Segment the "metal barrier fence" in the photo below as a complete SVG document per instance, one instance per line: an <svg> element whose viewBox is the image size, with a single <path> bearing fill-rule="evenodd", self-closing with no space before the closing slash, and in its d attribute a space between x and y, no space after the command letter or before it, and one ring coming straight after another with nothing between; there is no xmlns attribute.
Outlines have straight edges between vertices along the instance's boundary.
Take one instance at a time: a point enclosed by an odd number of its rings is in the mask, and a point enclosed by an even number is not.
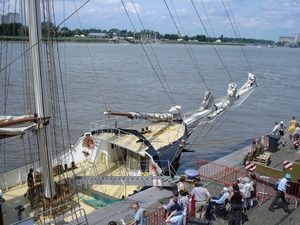
<svg viewBox="0 0 300 225"><path fill-rule="evenodd" d="M145 221L147 225L165 225L168 224L164 221L166 221L165 214L165 209L162 207L156 211L148 214L146 212L145 217ZM184 224L188 224L189 215L188 211L187 214L185 218L184 217L185 221Z"/></svg>
<svg viewBox="0 0 300 225"><path fill-rule="evenodd" d="M231 186L233 182L234 182L241 177L250 176L247 172L239 170L235 168L226 166L212 162L200 159L196 159L196 168L199 172L201 178L205 178L222 183L227 186ZM256 175L256 182L257 198L260 202L260 206L268 198L273 197L277 194L274 188L278 181L278 178L274 178L263 176ZM166 225L165 219L166 220L163 216L166 210L162 207L156 211L145 215L146 225ZM286 191L288 195L287 200L290 202L294 202L296 209L298 206L300 195L300 182L289 181L289 185ZM186 225L190 215L188 211L186 218Z"/></svg>
<svg viewBox="0 0 300 225"><path fill-rule="evenodd" d="M159 208L157 211L147 214L146 212L145 216L145 220L147 225L164 225L166 224L165 219L161 218L163 217L165 213L165 209L163 207Z"/></svg>
<svg viewBox="0 0 300 225"><path fill-rule="evenodd" d="M200 159L196 159L196 169L199 171L200 177L208 178L208 179L224 183L227 186L232 186L232 183L236 181L238 178L247 176L249 175L245 172L232 167L230 167Z"/></svg>
<svg viewBox="0 0 300 225"><path fill-rule="evenodd" d="M256 181L257 179L257 197L260 201L261 205L268 197L272 197L276 196L277 192L274 189L279 179L278 178L274 178L263 176L257 176ZM289 195L286 198L288 201L294 203L296 208L298 207L300 195L300 183L298 182L293 181L289 181L288 186L286 192Z"/></svg>
<svg viewBox="0 0 300 225"><path fill-rule="evenodd" d="M248 176L250 175L246 172L242 171L235 168L226 166L212 162L206 161L207 160L197 159L196 162L196 169L199 171L200 177L205 178L219 182L223 183L227 186L231 186L233 182L235 182L238 178ZM274 187L277 183L278 179L264 176L258 176L257 174L256 178L257 186L256 185L257 193L257 199L260 200L260 205L269 197L274 197L277 193L274 189ZM290 181L287 190L288 198L287 196L288 201L295 202L295 208L297 208L300 196L300 183L298 182Z"/></svg>

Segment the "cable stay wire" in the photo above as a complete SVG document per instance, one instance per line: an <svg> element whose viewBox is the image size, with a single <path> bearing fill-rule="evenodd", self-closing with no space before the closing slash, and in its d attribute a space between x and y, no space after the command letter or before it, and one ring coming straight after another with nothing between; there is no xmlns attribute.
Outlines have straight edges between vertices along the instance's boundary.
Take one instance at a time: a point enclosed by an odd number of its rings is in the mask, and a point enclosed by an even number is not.
<svg viewBox="0 0 300 225"><path fill-rule="evenodd" d="M223 60L222 59L222 58L219 53L214 46L214 45L212 42L211 44L215 51L219 59L228 75L232 82L234 82L234 80L231 75L226 65L225 65ZM201 23L206 34L208 38L210 38L209 34L204 24L196 7L193 0L191 0L192 4L197 15L199 20Z"/></svg>
<svg viewBox="0 0 300 225"><path fill-rule="evenodd" d="M170 99L172 99L173 104L176 105L175 102L175 100L173 96L170 88L167 81L164 73L160 63L159 62L159 61L155 52L151 43L149 43L150 45L150 47L155 58L156 62L163 77L166 87L167 91L166 89L165 92L170 94ZM141 25L144 31L145 30L146 30L141 19L137 9L136 8L135 4L134 4L133 0L131 0ZM157 73L155 74L157 75L160 82L163 87L164 87L164 83L161 80ZM141 41L140 44L142 44Z"/></svg>
<svg viewBox="0 0 300 225"><path fill-rule="evenodd" d="M170 89L167 82L161 67L156 55L154 52L154 51L151 44L150 44L152 52L153 52L156 62L159 66L160 71L163 77L166 84L164 84L155 67L148 53L143 45L140 40L139 44L141 45L141 46L155 74L164 90L172 104L175 105L176 105L174 97L173 97ZM122 4L128 18L135 33L137 33L137 31L129 14L127 8L124 3L123 0L121 0ZM131 1L134 7L135 11L144 30L145 30L144 26L141 20L138 12L133 1Z"/></svg>
<svg viewBox="0 0 300 225"><path fill-rule="evenodd" d="M208 86L206 83L202 72L197 59L191 46L191 44L186 45L188 44L183 43L194 65L197 71L200 76L201 79L207 90L208 91L210 91ZM180 19L178 15L177 11L175 8L172 0L170 0L171 3L174 11L176 15L177 19L179 22L179 23L184 35L186 35L186 33L184 29ZM166 1L164 1L167 8L175 26L179 35L180 35L180 31L167 4ZM189 49L187 48L188 46L189 48Z"/></svg>
<svg viewBox="0 0 300 225"><path fill-rule="evenodd" d="M241 39L240 36L236 22L233 14L228 0L227 0L228 6L228 7L230 10L233 20L233 23L230 17L227 9L223 0L222 0L223 6L224 8L231 25L232 28L234 32L235 36L237 39L242 52L247 63L249 67L250 72L253 73L252 69L249 62L248 58L244 49L239 40ZM237 28L235 30L234 26L235 27ZM235 26L233 24L234 21Z"/></svg>
<svg viewBox="0 0 300 225"><path fill-rule="evenodd" d="M215 38L216 36L216 35L212 25L206 9L204 4L202 0L201 1L201 3L205 13L207 19L209 23L211 29L214 36ZM228 70L228 68L226 63L225 58L221 49L220 45L217 45L218 50L221 56L220 56L223 63L224 63L224 67Z"/></svg>
<svg viewBox="0 0 300 225"><path fill-rule="evenodd" d="M186 44L184 42L184 45L187 51L195 66L199 73L199 74L203 81L208 91L209 89L204 79L200 70L199 70L200 68L196 60L196 58L193 51L192 52L192 48L188 49ZM165 0L164 1L166 6L169 12L175 26L178 32L179 35L180 33L180 31L168 5ZM218 117L218 119L215 119L208 121L202 126L201 131L200 130L198 137L200 134L202 135L208 123L209 123L215 120L219 120L223 117L224 113L222 116ZM184 33L184 31L181 21L173 4L172 0L170 0L173 7L175 13L183 31ZM214 124L211 128L207 129L203 138L207 137L210 132L216 125L216 123L214 123ZM196 127L198 127L202 124L200 124ZM218 58L222 61L220 58L220 57ZM210 134L209 136L211 136Z"/></svg>

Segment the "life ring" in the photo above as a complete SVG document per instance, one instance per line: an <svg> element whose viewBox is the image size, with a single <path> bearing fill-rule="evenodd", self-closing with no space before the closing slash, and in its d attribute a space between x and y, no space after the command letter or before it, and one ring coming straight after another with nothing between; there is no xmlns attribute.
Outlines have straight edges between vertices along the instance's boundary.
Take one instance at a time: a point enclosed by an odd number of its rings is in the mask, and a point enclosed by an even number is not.
<svg viewBox="0 0 300 225"><path fill-rule="evenodd" d="M92 139L88 139L87 142L87 146L89 149L93 149L95 145L94 141Z"/></svg>
<svg viewBox="0 0 300 225"><path fill-rule="evenodd" d="M152 166L152 170L153 172L157 177L158 173L157 168L153 163Z"/></svg>

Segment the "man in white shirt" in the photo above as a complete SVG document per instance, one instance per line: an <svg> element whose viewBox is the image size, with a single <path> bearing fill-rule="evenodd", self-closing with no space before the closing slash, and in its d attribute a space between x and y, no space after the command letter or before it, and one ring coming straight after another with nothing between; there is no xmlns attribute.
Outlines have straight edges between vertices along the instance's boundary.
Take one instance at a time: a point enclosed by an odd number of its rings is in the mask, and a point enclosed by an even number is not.
<svg viewBox="0 0 300 225"><path fill-rule="evenodd" d="M211 197L210 194L206 188L202 187L202 185L201 181L199 182L194 182L194 187L192 191L191 190L191 195L194 196L195 202L195 211L196 217L205 218L207 207L210 197Z"/></svg>
<svg viewBox="0 0 300 225"><path fill-rule="evenodd" d="M277 122L275 120L274 125L274 127L271 133L269 134L274 135L279 135L279 127Z"/></svg>

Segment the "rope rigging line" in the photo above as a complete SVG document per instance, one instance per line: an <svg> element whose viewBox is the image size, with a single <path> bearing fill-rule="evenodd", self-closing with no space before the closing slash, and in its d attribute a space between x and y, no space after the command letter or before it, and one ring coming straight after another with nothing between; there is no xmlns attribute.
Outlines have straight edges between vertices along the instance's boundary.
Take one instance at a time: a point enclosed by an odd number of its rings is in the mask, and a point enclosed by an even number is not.
<svg viewBox="0 0 300 225"><path fill-rule="evenodd" d="M226 115L224 114L220 114L222 115L218 117L217 122L214 122L213 124L206 132L199 143L195 146L199 146L201 144L205 143L205 139L206 140L214 134L217 129L218 128L228 119L237 108L235 108L227 117L221 124L219 124L217 128L211 133L210 133L212 129L216 126L218 121L224 116ZM195 139L193 143L195 143L195 142L202 133L200 132L199 132ZM210 122L208 122L204 125L206 125ZM191 144L189 145L193 145L195 144ZM204 128L203 126L203 128L202 131Z"/></svg>
<svg viewBox="0 0 300 225"><path fill-rule="evenodd" d="M53 76L53 83L52 85L53 99L58 99L52 101L55 106L52 111L54 116L53 120L54 130L55 155L55 157L58 158L58 153L63 152L64 157L68 148L65 146L71 146L69 127L68 123L66 121L65 126L63 125L61 109L60 100L60 94L57 88L61 86L61 93L62 97L65 120L68 121L68 116L66 108L65 93L64 83L62 77L62 72L61 68L59 50L58 46L58 42L56 40L55 44L57 50L58 60L58 68L59 72L57 73L55 65L55 60L51 52L53 52L52 46L54 42L49 45L47 41L47 45L49 52L47 50L47 57L49 57L48 64L53 63L47 71L52 71L52 74L58 74L60 75L60 83L58 82L59 80L57 76ZM54 8L52 3L51 10L48 2L49 13L48 15L48 19L45 15L45 21L51 21L55 24ZM53 12L52 17L53 19L50 18L50 10ZM61 142L57 141L59 136L61 138ZM66 132L64 132L63 127L67 127L66 128ZM53 37L49 37L50 40ZM65 136L68 138L65 140ZM63 164L61 158L60 160ZM54 36L57 38L57 35ZM50 28L52 27L47 27Z"/></svg>
<svg viewBox="0 0 300 225"><path fill-rule="evenodd" d="M164 73L163 72L161 65L158 60L152 45L153 44L149 43L153 54L155 58L156 62L159 67L159 69L162 75L166 86L167 86L167 90L164 91L168 94L169 92L170 94L170 99L172 99L173 104L176 105L175 100L173 96L170 88L167 81ZM136 8L135 4L134 4L133 0L131 0L131 1L133 5L140 22L143 29L146 30L143 24L137 9ZM164 83L162 82L161 81L161 80L157 73L156 72L156 76L158 76L158 78L162 86L164 87Z"/></svg>
<svg viewBox="0 0 300 225"><path fill-rule="evenodd" d="M234 81L227 67L221 57L219 53L214 46L212 42L211 44L219 59L228 75L232 82L234 82ZM194 0L191 0L192 4L197 15L201 23L206 34L209 39L210 37L206 28L203 22L195 5L193 1Z"/></svg>
<svg viewBox="0 0 300 225"><path fill-rule="evenodd" d="M204 79L203 74L201 70L198 62L195 55L193 50L190 43L189 45L188 43L189 49L188 49L186 43L183 43L197 71L200 76L200 77L206 88L209 92L209 88ZM172 0L170 0L171 3L175 12L177 18L180 24L181 28L182 29L184 34L186 35L185 31L182 25L181 21L175 8ZM164 1L170 15L177 30L178 34L180 34L180 32L175 21L169 8L165 0Z"/></svg>
<svg viewBox="0 0 300 225"><path fill-rule="evenodd" d="M95 79L98 83L100 85L97 85L99 89L102 100L104 105L106 109L108 109L108 105L102 88L101 87L101 81L100 77L102 76L97 76L96 71L97 71L95 65L89 45L88 45L86 40L84 40L87 49L91 64L92 64L93 71ZM87 1L77 9L77 7L74 1L73 0L74 8L77 10L68 17L61 23L59 25L66 21L69 18L74 14L76 13L81 28L83 31L83 27L78 13L77 12L86 4L91 0L89 0ZM113 127L114 125L114 121L111 121L113 120L109 118L108 120L110 124L110 127Z"/></svg>
<svg viewBox="0 0 300 225"><path fill-rule="evenodd" d="M209 23L211 29L213 33L214 37L216 37L216 35L212 25L206 9L204 4L202 0L201 1L201 3L205 13L207 19ZM222 62L223 62L226 69L227 71L228 69L227 65L225 59L225 58L221 49L220 45L217 45L218 50L220 53Z"/></svg>
<svg viewBox="0 0 300 225"><path fill-rule="evenodd" d="M163 72L159 62L153 49L151 43L150 45L155 58L157 63L159 66L161 72L166 83L167 88L166 88L156 70L153 63L150 58L149 55L146 50L142 43L140 41L140 44L151 66L155 74L164 90L172 104L175 105L176 105L175 101L173 97ZM137 33L136 29L134 25L126 7L123 1L124 0L121 0L123 7L130 22L133 28L135 33ZM145 29L141 20L138 12L132 0L132 2L133 6L143 28L145 31ZM168 88L169 92L167 90Z"/></svg>
<svg viewBox="0 0 300 225"><path fill-rule="evenodd" d="M223 6L227 15L228 18L230 22L231 26L238 41L240 40L238 39L240 39L237 34L235 29L232 23L232 21L229 15L226 7L223 0L222 0ZM246 61L248 65L251 72L252 74L253 72L249 62L248 57L247 58L246 53L240 42L239 43L239 45ZM235 25L236 23L235 19L232 13L230 14L232 15ZM228 2L228 6L229 6L231 12L231 8L229 2L230 1L226 1ZM237 25L236 28L237 30ZM238 30L237 31L238 33Z"/></svg>
<svg viewBox="0 0 300 225"><path fill-rule="evenodd" d="M226 64L225 61L224 57L220 48L220 46L217 47L220 49L219 51L213 46L216 53L223 66L232 82L234 82L234 80L230 73ZM203 135L202 140L208 139L214 132L212 133L209 132L213 129L216 125L217 127L216 123L214 123L214 125L208 129L204 136ZM168 6L167 2L164 0L166 6L168 10L174 24L177 30L179 35L180 35L180 31L177 25L169 7ZM207 35L209 37L208 31L207 30L199 14L198 10L197 10L193 1L194 0L191 0L191 1L196 12L198 16L199 20L200 20ZM186 45L184 44L196 68L198 69L198 63L196 66L194 59L191 54L193 53L192 49L191 51L188 50ZM181 23L173 3L172 0L170 0L178 20L180 24L183 31L184 33L184 30ZM209 90L201 74L202 73L199 73L204 83L207 88L207 90ZM206 9L204 6L203 2L201 1L205 12L207 17L208 17ZM215 120L219 121L224 115L225 114L222 115ZM228 115L228 117L232 115L233 111L232 113ZM209 19L210 26L212 27L210 21ZM219 125L218 126L221 126L224 122ZM203 130L205 126L201 129Z"/></svg>

